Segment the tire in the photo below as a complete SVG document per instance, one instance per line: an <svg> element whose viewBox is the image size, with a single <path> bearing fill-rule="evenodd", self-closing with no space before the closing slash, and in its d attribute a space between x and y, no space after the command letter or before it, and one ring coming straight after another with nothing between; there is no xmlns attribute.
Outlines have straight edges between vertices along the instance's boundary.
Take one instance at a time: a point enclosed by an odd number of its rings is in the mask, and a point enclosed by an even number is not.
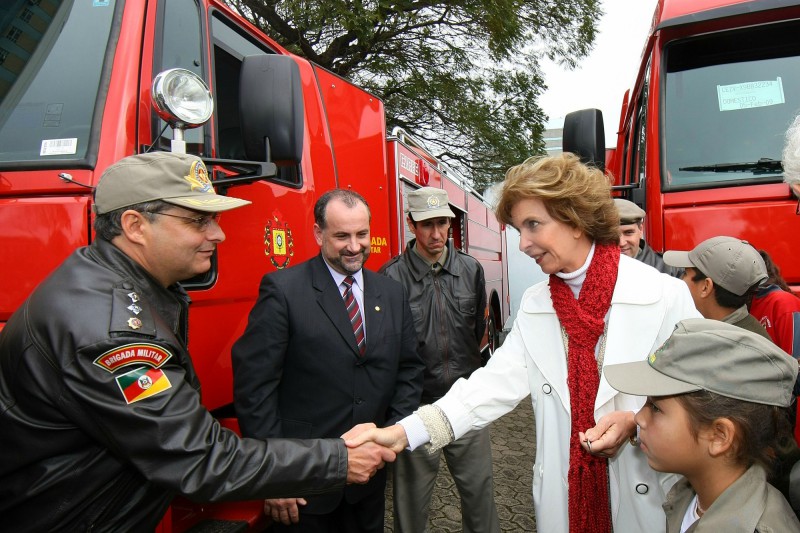
<svg viewBox="0 0 800 533"><path fill-rule="evenodd" d="M497 327L494 313L490 310L487 323L488 335L488 345L482 354L483 364L484 366L486 364L496 350L496 349L500 347L501 343L500 333Z"/></svg>

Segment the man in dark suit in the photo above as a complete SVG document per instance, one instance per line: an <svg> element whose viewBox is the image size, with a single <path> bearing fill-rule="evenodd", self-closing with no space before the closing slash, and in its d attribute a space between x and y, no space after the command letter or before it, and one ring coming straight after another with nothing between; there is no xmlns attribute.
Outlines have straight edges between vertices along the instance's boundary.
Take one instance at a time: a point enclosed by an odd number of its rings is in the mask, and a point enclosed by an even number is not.
<svg viewBox="0 0 800 533"><path fill-rule="evenodd" d="M421 396L424 364L417 353L415 327L404 289L400 283L362 268L370 253L370 212L364 198L352 191L336 189L321 195L315 206L314 235L322 254L297 266L265 275L261 282L259 298L250 315L246 331L233 347L232 354L235 385L235 406L243 435L251 437L339 437L358 423L372 422L380 426L393 423L416 410ZM284 499L265 501L265 512L275 520L275 531L310 532L383 532L385 471L381 470L366 486L347 486L343 491L302 499L288 493Z"/></svg>

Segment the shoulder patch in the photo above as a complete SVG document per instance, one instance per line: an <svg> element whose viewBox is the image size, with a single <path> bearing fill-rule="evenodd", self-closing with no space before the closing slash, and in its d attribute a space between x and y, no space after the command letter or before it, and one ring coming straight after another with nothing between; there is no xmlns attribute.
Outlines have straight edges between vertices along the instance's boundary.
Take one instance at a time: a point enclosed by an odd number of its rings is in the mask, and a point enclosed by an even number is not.
<svg viewBox="0 0 800 533"><path fill-rule="evenodd" d="M127 404L130 404L156 395L171 388L171 383L163 370L155 368L140 367L115 378L120 389Z"/></svg>
<svg viewBox="0 0 800 533"><path fill-rule="evenodd" d="M161 346L145 343L133 343L114 348L104 353L94 360L94 364L112 373L122 367L137 364L144 364L154 368L159 368L173 355Z"/></svg>

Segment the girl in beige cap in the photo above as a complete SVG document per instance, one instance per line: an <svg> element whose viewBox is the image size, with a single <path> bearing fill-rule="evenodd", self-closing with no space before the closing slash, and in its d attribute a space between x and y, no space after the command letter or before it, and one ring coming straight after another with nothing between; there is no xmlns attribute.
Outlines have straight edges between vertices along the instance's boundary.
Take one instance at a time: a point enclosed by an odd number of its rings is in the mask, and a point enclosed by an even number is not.
<svg viewBox="0 0 800 533"><path fill-rule="evenodd" d="M664 504L668 533L735 532L800 532L800 524L792 509L778 490L766 482L780 439L789 437L784 409L791 402L793 386L798 370L796 361L766 339L749 331L716 320L690 319L680 322L672 336L645 361L607 366L604 374L611 387L628 394L648 395L648 403L634 416L639 428L640 446L653 470L684 475L670 491Z"/></svg>

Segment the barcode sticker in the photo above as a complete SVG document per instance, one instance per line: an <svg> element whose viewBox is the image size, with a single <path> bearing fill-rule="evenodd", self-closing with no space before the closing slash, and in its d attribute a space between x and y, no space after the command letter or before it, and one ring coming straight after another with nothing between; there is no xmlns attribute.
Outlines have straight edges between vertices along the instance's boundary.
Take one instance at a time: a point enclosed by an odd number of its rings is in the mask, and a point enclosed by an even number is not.
<svg viewBox="0 0 800 533"><path fill-rule="evenodd" d="M67 138L65 139L52 139L42 140L40 152L40 156L65 155L69 155L76 154L77 150L77 146L78 138Z"/></svg>

